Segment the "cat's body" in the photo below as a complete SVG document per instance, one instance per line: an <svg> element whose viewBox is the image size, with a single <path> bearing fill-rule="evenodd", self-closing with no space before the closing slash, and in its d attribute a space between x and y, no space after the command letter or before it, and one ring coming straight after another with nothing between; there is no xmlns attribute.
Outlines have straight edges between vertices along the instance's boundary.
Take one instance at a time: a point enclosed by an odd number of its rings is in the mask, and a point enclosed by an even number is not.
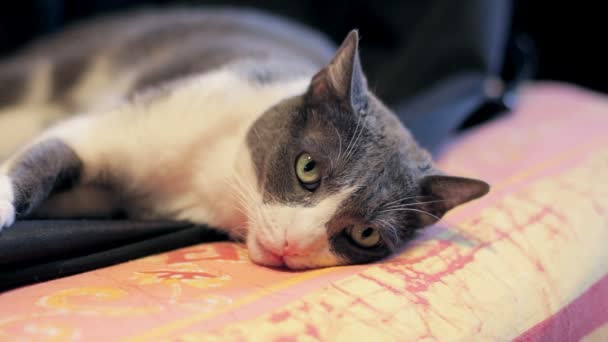
<svg viewBox="0 0 608 342"><path fill-rule="evenodd" d="M99 20L43 41L0 65L0 159L10 155L0 168L0 227L11 225L15 217L33 215L50 217L110 215L122 210L130 217L182 220L207 224L246 239L253 261L268 265L304 268L371 261L387 255L408 240L415 230L435 221L452 207L486 193L485 182L438 176L427 153L419 148L394 115L369 92L358 60L356 32L351 33L333 59L334 46L321 35L291 23L256 12L206 9L139 13Z"/></svg>

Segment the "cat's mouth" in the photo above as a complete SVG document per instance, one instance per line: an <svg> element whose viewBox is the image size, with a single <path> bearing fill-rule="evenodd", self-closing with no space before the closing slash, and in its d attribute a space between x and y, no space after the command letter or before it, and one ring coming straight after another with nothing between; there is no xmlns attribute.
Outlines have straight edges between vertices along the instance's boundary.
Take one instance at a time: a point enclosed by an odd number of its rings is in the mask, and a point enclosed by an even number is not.
<svg viewBox="0 0 608 342"><path fill-rule="evenodd" d="M286 265L285 260L285 256L281 254L277 254L269 250L262 247L260 251L261 251L262 257L266 262L265 264L269 266L280 267L285 267Z"/></svg>
<svg viewBox="0 0 608 342"><path fill-rule="evenodd" d="M258 238L250 235L248 239L247 244L250 259L254 262L261 265L273 267L286 267L285 258L282 253L277 253L267 248L264 244L260 242Z"/></svg>

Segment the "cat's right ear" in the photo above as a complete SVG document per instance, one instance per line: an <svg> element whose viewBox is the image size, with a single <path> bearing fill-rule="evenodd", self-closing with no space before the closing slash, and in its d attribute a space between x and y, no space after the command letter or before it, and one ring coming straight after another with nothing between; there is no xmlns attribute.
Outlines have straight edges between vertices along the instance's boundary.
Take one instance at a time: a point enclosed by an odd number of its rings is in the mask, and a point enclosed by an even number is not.
<svg viewBox="0 0 608 342"><path fill-rule="evenodd" d="M313 77L308 92L308 96L314 101L323 101L333 98L348 101L355 111L359 111L365 106L367 95L367 82L360 63L358 48L359 35L357 30L352 30L345 39L333 58L329 64L327 65Z"/></svg>
<svg viewBox="0 0 608 342"><path fill-rule="evenodd" d="M487 183L480 180L460 177L445 176L437 175L431 175L423 178L420 182L420 194L424 199L420 206L421 211L419 216L423 223L428 224L433 223L439 219L448 211L460 205L483 196L489 192L490 187Z"/></svg>

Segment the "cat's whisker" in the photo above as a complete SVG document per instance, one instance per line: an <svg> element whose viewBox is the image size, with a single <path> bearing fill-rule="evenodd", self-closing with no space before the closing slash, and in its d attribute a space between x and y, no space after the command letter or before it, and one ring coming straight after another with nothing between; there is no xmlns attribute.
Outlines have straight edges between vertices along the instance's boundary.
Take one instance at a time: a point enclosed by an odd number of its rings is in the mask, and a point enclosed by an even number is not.
<svg viewBox="0 0 608 342"><path fill-rule="evenodd" d="M241 178L236 178L238 183L243 191L245 195L244 201L249 202L244 204L250 211L247 216L248 222L252 221L264 224L257 224L266 234L270 234L273 231L279 231L274 229L268 229L267 225L272 224L271 220L268 219L268 213L266 213L264 206L255 205L255 190L251 184L244 182Z"/></svg>
<svg viewBox="0 0 608 342"><path fill-rule="evenodd" d="M237 185L230 183L228 184L230 191L231 189L231 193L236 200L246 200L245 194L242 191Z"/></svg>
<svg viewBox="0 0 608 342"><path fill-rule="evenodd" d="M271 215L268 211L268 207L262 206L260 211L264 225L259 226L264 232L264 233L270 236L274 239L277 238L276 234L280 232L286 231L280 227L275 220L272 219Z"/></svg>
<svg viewBox="0 0 608 342"><path fill-rule="evenodd" d="M232 182L228 179L225 180L231 191L231 193L239 202L242 201L246 203L247 201L247 197L243 190L239 188L238 184Z"/></svg>
<svg viewBox="0 0 608 342"><path fill-rule="evenodd" d="M235 226L236 230L231 232L230 235L231 238L238 241L245 241L247 236L248 227L246 226Z"/></svg>
<svg viewBox="0 0 608 342"><path fill-rule="evenodd" d="M344 164L348 163L351 159L354 154L358 144L357 144L360 134L363 130L362 127L357 134L350 149L343 159L342 162Z"/></svg>
<svg viewBox="0 0 608 342"><path fill-rule="evenodd" d="M418 209L408 208L400 208L396 209L393 209L380 211L379 213L385 213L399 211L410 211L422 213L432 217L436 219L436 220L440 220L440 218L426 211Z"/></svg>
<svg viewBox="0 0 608 342"><path fill-rule="evenodd" d="M241 208L243 209L242 213L247 217L249 216L251 212L255 211L255 208L252 206L251 201L252 200L249 200L245 197L243 197L238 203Z"/></svg>
<svg viewBox="0 0 608 342"><path fill-rule="evenodd" d="M412 199L422 197L426 197L428 198L430 196L425 196L415 195L417 196L412 196L400 198L398 199L384 204L383 207L386 207L391 205L392 204L404 201L410 199Z"/></svg>
<svg viewBox="0 0 608 342"><path fill-rule="evenodd" d="M239 199L236 203L232 203L231 206L233 209L239 212L247 218L253 210L253 208L248 205L247 201Z"/></svg>
<svg viewBox="0 0 608 342"><path fill-rule="evenodd" d="M360 127L361 116L358 116L357 123L354 130L353 134L350 139L345 152L345 158L341 160L340 161L341 164L339 165L343 165L350 157L349 157L352 145L356 135L357 135L359 127Z"/></svg>
<svg viewBox="0 0 608 342"><path fill-rule="evenodd" d="M266 234L272 236L273 232L275 232L279 231L274 223L269 217L265 207L260 207L260 212L263 224L259 226L262 231Z"/></svg>
<svg viewBox="0 0 608 342"><path fill-rule="evenodd" d="M377 218L372 220L372 224L377 223L382 227L382 231L389 234L390 236L384 239L385 243L390 246L394 246L394 245L398 240L399 242L399 232L397 227L396 226L385 219L381 219Z"/></svg>
<svg viewBox="0 0 608 342"><path fill-rule="evenodd" d="M236 199L236 203L230 203L231 208L241 213L246 218L247 224L245 225L240 225L233 227L229 233L230 237L235 240L241 241L245 241L247 235L250 213L254 211L250 203L252 202L248 199L248 195L244 191L239 185L239 179L235 177L236 173L233 173L233 177L224 179L224 181L229 187L231 195Z"/></svg>
<svg viewBox="0 0 608 342"><path fill-rule="evenodd" d="M342 157L342 138L340 133L339 132L339 131L331 121L329 122L335 131L339 141L339 150L337 159L336 159L338 163L339 163ZM331 168L334 172L336 170L334 166L334 161L333 159L329 159L331 160Z"/></svg>
<svg viewBox="0 0 608 342"><path fill-rule="evenodd" d="M385 219L381 219L375 218L377 219L372 220L372 223L376 222L381 224L384 228L388 228L393 229L394 225L390 223L386 220Z"/></svg>
<svg viewBox="0 0 608 342"><path fill-rule="evenodd" d="M409 207L425 204L436 203L442 202L446 202L446 200L434 200L432 201L418 202L402 204L398 205L388 206L383 207L383 209L395 209Z"/></svg>
<svg viewBox="0 0 608 342"><path fill-rule="evenodd" d="M390 225L387 220L383 219L381 219L375 218L377 219L373 219L372 222L376 222L383 223L385 225L390 226Z"/></svg>
<svg viewBox="0 0 608 342"><path fill-rule="evenodd" d="M350 160L354 154L355 151L358 146L359 142L359 139L362 134L363 130L364 130L362 126L357 135L350 152L348 156L345 158L345 162L351 161ZM358 120L360 120L360 115Z"/></svg>
<svg viewBox="0 0 608 342"><path fill-rule="evenodd" d="M266 181L264 181L261 185L260 189L261 187L260 193L265 194L263 195L269 196L271 201L277 202L281 202L280 198L276 197L278 196L271 192L266 192ZM252 191L256 191L253 189L252 187Z"/></svg>
<svg viewBox="0 0 608 342"><path fill-rule="evenodd" d="M236 197L239 211L245 215L245 217L249 217L249 212L251 212L255 209L251 206L254 203L252 194L248 192L249 189L247 188L245 183L239 178L235 171L233 171L233 176L231 177L234 181L230 181L230 178L227 178L226 181L232 191L233 195Z"/></svg>
<svg viewBox="0 0 608 342"><path fill-rule="evenodd" d="M246 189L247 184L246 184L238 174L234 166L233 167L233 171L232 176L231 178L235 181L234 185L235 184L244 189Z"/></svg>
<svg viewBox="0 0 608 342"><path fill-rule="evenodd" d="M253 186L252 184L247 183L243 181L241 181L243 187L247 192L249 196L249 200L254 203L256 203L255 199L256 197L256 190Z"/></svg>
<svg viewBox="0 0 608 342"><path fill-rule="evenodd" d="M239 203L233 204L230 206L234 209L238 211L244 215L247 216L248 214L247 209L248 209L244 203Z"/></svg>

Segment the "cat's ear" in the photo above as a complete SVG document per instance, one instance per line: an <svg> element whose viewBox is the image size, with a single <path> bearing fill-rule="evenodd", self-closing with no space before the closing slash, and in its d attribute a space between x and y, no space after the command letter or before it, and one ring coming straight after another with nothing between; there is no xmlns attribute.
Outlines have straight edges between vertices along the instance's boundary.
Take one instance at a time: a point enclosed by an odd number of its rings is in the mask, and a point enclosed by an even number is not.
<svg viewBox="0 0 608 342"><path fill-rule="evenodd" d="M308 93L313 99L322 100L336 96L340 99L345 100L349 100L354 109L358 111L365 103L367 92L367 82L360 63L358 48L359 36L357 30L352 30L347 36L329 64L327 65L313 77Z"/></svg>
<svg viewBox="0 0 608 342"><path fill-rule="evenodd" d="M421 208L419 208L432 215L421 213L420 217L424 223L428 224L433 223L443 216L446 212L459 205L483 196L488 193L490 188L488 184L480 180L458 177L432 175L424 177L421 181L419 186L423 204Z"/></svg>

